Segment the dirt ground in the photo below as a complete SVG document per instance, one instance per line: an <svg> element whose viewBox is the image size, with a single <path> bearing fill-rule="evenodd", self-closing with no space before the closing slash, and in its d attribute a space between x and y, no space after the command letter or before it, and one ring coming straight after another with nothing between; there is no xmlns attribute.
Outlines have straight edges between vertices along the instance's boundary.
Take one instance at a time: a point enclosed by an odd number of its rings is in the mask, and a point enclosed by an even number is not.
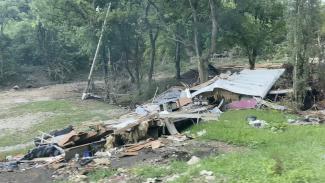
<svg viewBox="0 0 325 183"><path fill-rule="evenodd" d="M82 91L86 85L86 82L75 82L77 83L59 84L53 85L36 88L29 89L15 90L12 89L10 90L0 92L0 110L5 109L14 105L31 102L40 101L46 101L56 99L61 99L68 98L77 97L82 95Z"/></svg>
<svg viewBox="0 0 325 183"><path fill-rule="evenodd" d="M51 170L44 168L34 168L36 169L32 169L21 172L0 172L0 182L3 183L48 183L53 182L52 177L51 179L52 174Z"/></svg>

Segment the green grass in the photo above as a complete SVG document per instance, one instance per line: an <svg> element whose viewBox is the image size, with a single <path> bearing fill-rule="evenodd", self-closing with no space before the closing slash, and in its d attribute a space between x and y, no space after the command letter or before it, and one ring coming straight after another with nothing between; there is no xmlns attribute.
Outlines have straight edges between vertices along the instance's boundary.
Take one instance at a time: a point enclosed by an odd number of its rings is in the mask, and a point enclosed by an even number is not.
<svg viewBox="0 0 325 183"><path fill-rule="evenodd" d="M116 171L108 168L102 168L98 169L94 170L96 171L90 172L88 175L87 173L88 179L91 183L92 182L96 182L103 179L111 177Z"/></svg>
<svg viewBox="0 0 325 183"><path fill-rule="evenodd" d="M27 114L33 115L33 113L42 112L50 112L54 114L53 116L44 119L41 123L34 125L30 128L19 133L11 131L4 135L0 137L0 147L24 143L31 141L35 137L39 135L39 131L47 132L63 128L69 125L75 125L77 126L83 122L91 120L95 121L106 120L111 119L119 115L117 111L115 114L114 110L118 110L118 108L108 104L94 101L78 102L70 100L55 100L49 101L35 102L21 105L10 109L9 113L11 117L20 115Z"/></svg>
<svg viewBox="0 0 325 183"><path fill-rule="evenodd" d="M324 136L325 130L325 126L286 126L287 118L292 118L292 115L270 110L242 110L240 111L230 111L223 114L219 121L206 123L195 126L191 129L191 133L195 133L204 129L208 132L199 139L206 140L215 140L227 142L233 144L249 147L249 150L242 152L235 152L207 158L202 160L198 166L191 166L182 171L187 172L175 181L177 182L189 182L198 177L201 170L206 170L213 171L217 181L215 182L248 182L246 183L259 182L275 183L282 182L325 182L325 176L325 140ZM245 119L248 115L253 115L268 122L270 127L263 129L250 128ZM152 176L164 176L166 167L156 168L152 167L151 172L155 172L158 168L157 174L152 174Z"/></svg>

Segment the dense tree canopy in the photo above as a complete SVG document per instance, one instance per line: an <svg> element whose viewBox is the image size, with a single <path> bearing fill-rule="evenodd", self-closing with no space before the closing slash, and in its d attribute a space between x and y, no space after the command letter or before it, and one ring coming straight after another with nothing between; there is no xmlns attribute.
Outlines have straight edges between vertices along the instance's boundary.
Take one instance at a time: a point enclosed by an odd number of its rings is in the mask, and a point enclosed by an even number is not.
<svg viewBox="0 0 325 183"><path fill-rule="evenodd" d="M288 17L287 10L291 8L287 1L277 0L197 0L112 0L112 10L108 16L99 55L97 68L103 68L105 73L114 79L119 78L129 78L132 83L136 83L139 89L141 81L148 80L150 84L154 77L156 64L164 59L171 60L175 68L175 77L179 80L181 72L181 61L188 63L191 57L196 58L201 82L207 79L207 66L213 55L238 46L253 70L257 58L266 56L275 55L277 45L285 45L291 39L287 39L288 28L286 24ZM48 75L53 80L65 81L70 75L82 70L89 69L96 47L109 2L104 0L0 0L0 83L19 72L19 68L25 65L40 65L46 67ZM317 29L321 46L324 41L324 23L323 28ZM324 12L318 11L313 15L319 18L319 22L324 22Z"/></svg>

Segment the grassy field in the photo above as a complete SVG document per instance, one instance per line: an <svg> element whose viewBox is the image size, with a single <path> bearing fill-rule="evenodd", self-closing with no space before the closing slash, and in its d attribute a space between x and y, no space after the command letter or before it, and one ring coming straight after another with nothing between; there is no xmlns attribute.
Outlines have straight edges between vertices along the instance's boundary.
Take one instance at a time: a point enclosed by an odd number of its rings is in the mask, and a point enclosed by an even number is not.
<svg viewBox="0 0 325 183"><path fill-rule="evenodd" d="M287 118L293 118L294 116L274 111L269 111L243 110L241 111L235 111L225 112L219 121L205 123L195 126L190 130L193 134L204 129L208 132L205 135L200 137L200 140L215 140L222 141L241 146L248 147L248 151L229 153L203 159L197 166L188 166L184 163L180 162L173 163L172 165L161 167L150 166L146 167L139 167L135 169L134 173L142 177L163 177L169 175L178 174L181 176L174 182L193 182L197 181L201 170L205 170L212 171L216 177L216 182L245 182L249 183L256 182L272 182L276 183L283 182L325 182L325 176L325 141L324 137L325 127L321 126L286 126ZM268 122L270 127L263 129L250 128L245 119L248 115L253 115Z"/></svg>
<svg viewBox="0 0 325 183"><path fill-rule="evenodd" d="M27 121L28 116L32 116L35 114L50 113L51 115L44 117L36 124L31 125L29 128L18 131L16 130L6 130L4 134L1 134L0 139L0 147L10 146L18 144L23 144L32 141L34 137L38 136L41 130L43 132L48 132L66 127L69 125L73 125L78 126L84 123L98 122L102 120L106 120L118 117L125 111L115 106L109 105L105 103L93 101L84 101L84 102L73 100L51 100L49 101L33 102L25 104L22 104L4 111L0 117L0 119L12 118L16 117L20 117L21 124ZM25 152L27 148L25 148L12 152L0 153L0 158L8 154Z"/></svg>

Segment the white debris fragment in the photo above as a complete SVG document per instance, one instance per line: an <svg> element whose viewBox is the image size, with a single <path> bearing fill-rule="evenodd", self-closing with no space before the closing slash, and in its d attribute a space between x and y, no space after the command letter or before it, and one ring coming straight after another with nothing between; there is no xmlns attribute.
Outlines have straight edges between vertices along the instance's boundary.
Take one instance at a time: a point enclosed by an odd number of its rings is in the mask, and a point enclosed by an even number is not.
<svg viewBox="0 0 325 183"><path fill-rule="evenodd" d="M187 165L193 165L199 163L200 160L201 159L195 156L190 157L192 158L187 162Z"/></svg>
<svg viewBox="0 0 325 183"><path fill-rule="evenodd" d="M171 112L166 111L162 111L158 114L169 114Z"/></svg>
<svg viewBox="0 0 325 183"><path fill-rule="evenodd" d="M205 129L203 130L198 132L195 134L199 137L205 135L207 132Z"/></svg>
<svg viewBox="0 0 325 183"><path fill-rule="evenodd" d="M257 120L253 121L249 121L249 125L255 128L264 128L269 124L265 121L263 120Z"/></svg>
<svg viewBox="0 0 325 183"><path fill-rule="evenodd" d="M205 182L210 183L215 182L215 178L216 180L215 176L206 176L205 178Z"/></svg>
<svg viewBox="0 0 325 183"><path fill-rule="evenodd" d="M203 176L212 176L213 174L213 172L212 171L202 170L201 172L200 170L200 175Z"/></svg>
<svg viewBox="0 0 325 183"><path fill-rule="evenodd" d="M149 115L148 114L149 112L143 107L141 106L137 106L135 112L140 115L143 116Z"/></svg>
<svg viewBox="0 0 325 183"><path fill-rule="evenodd" d="M248 123L251 127L258 128L265 128L268 124L266 121L257 119L257 117L255 116L250 116L246 118L248 122Z"/></svg>
<svg viewBox="0 0 325 183"><path fill-rule="evenodd" d="M143 183L155 183L159 181L158 178L147 178L147 180Z"/></svg>
<svg viewBox="0 0 325 183"><path fill-rule="evenodd" d="M166 181L167 182L173 182L181 176L177 175L174 175L172 176L167 178Z"/></svg>

